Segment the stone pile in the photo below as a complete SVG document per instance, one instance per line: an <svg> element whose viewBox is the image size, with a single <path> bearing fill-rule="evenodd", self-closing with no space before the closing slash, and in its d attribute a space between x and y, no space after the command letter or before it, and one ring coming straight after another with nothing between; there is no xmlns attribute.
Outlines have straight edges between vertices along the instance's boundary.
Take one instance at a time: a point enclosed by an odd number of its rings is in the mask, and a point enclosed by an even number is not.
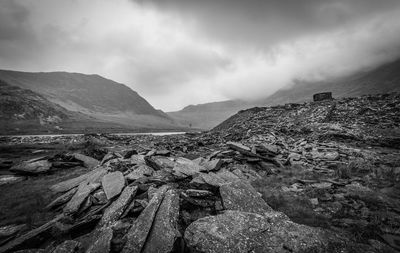
<svg viewBox="0 0 400 253"><path fill-rule="evenodd" d="M141 153L128 150L121 152L111 152L91 171L78 177L53 185L50 189L59 196L45 208L55 210L58 214L54 219L40 227L21 235L0 248L0 252L8 252L31 247L33 240L36 244L48 246L36 251L49 252L159 252L282 252L286 251L299 252L379 252L370 245L356 243L333 231L301 225L293 222L283 213L274 211L250 183L262 178L255 170L243 165L250 164L253 168L258 166L264 173L277 173L262 168L282 169L281 159L276 159L282 151L272 145L257 145L252 148L236 142L227 142L225 150L218 150L206 156L192 160L182 157L172 157L164 150L152 150ZM380 248L386 246L377 242Z"/></svg>

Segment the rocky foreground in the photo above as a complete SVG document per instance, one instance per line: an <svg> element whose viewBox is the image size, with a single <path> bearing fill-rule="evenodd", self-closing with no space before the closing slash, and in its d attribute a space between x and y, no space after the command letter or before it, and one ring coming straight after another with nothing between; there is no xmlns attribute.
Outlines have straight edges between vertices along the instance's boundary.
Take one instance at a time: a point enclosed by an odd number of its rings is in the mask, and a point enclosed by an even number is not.
<svg viewBox="0 0 400 253"><path fill-rule="evenodd" d="M23 142L85 144L79 151L66 150L55 155L35 158L15 164L3 160L2 167L8 166L14 175L0 176L0 182L4 185L18 185L28 178L84 168L79 175L53 185L48 189L54 193L53 200L43 205L43 209L53 214L52 219L30 230L23 224L4 224L0 229L0 252L123 252L398 252L400 248L400 112L400 94L390 94L262 108L254 108L240 112L209 132L172 136L130 136L96 135L37 138L4 137L0 141L17 145Z"/></svg>

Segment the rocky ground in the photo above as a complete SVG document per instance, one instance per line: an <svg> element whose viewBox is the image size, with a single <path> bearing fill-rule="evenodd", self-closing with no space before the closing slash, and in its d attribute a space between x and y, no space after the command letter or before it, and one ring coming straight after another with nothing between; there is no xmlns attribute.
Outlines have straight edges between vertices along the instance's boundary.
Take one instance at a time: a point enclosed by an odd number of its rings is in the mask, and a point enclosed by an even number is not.
<svg viewBox="0 0 400 253"><path fill-rule="evenodd" d="M400 94L389 94L262 108L254 108L238 113L211 131L205 133L168 136L135 136L93 135L38 138L4 137L0 139L3 151L15 150L2 157L0 182L1 202L0 252L131 252L398 252L400 248ZM30 196L38 201L26 205L20 200L28 201ZM36 149L30 146L35 143Z"/></svg>

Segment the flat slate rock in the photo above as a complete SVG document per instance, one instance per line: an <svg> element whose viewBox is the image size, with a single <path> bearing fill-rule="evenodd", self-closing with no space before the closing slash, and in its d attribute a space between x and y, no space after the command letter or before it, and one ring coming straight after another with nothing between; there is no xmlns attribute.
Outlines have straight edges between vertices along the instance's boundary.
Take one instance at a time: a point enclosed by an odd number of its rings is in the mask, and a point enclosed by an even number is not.
<svg viewBox="0 0 400 253"><path fill-rule="evenodd" d="M111 249L111 242L113 235L113 231L111 227L104 227L96 235L96 241L92 244L91 245L86 252L87 253L109 253Z"/></svg>
<svg viewBox="0 0 400 253"><path fill-rule="evenodd" d="M111 199L120 194L125 185L125 179L121 171L114 171L116 172L109 173L103 176L102 179L102 186L105 193L107 197L107 199Z"/></svg>
<svg viewBox="0 0 400 253"><path fill-rule="evenodd" d="M78 189L79 188L74 188L72 189L58 197L53 201L49 204L44 208L48 210L61 205L69 201L75 194Z"/></svg>
<svg viewBox="0 0 400 253"><path fill-rule="evenodd" d="M99 165L100 163L101 162L96 159L82 154L76 153L74 153L73 156L76 159L83 162L84 166L87 168L91 169Z"/></svg>
<svg viewBox="0 0 400 253"><path fill-rule="evenodd" d="M148 235L152 226L154 218L159 207L164 198L164 196L167 191L169 187L167 186L163 186L158 189L156 193L150 201L146 208L142 212L139 216L134 222L132 226L126 235L126 243L121 253L141 252L146 241Z"/></svg>
<svg viewBox="0 0 400 253"><path fill-rule="evenodd" d="M224 208L228 210L235 210L262 214L266 212L273 210L260 196L258 192L249 184L241 181L233 182L226 184L221 185L220 189L220 193L222 200Z"/></svg>
<svg viewBox="0 0 400 253"><path fill-rule="evenodd" d="M147 253L157 252L161 253L165 253L174 252L174 245L177 238L181 236L178 230L179 203L179 195L176 190L168 190L165 194L164 198L157 212L155 217L149 234L147 238L142 252Z"/></svg>
<svg viewBox="0 0 400 253"><path fill-rule="evenodd" d="M10 171L14 172L18 174L29 175L34 175L41 174L45 173L49 171L52 165L49 161L45 160L38 160L40 161L36 161L30 162L32 161L26 161L16 165L10 168Z"/></svg>
<svg viewBox="0 0 400 253"><path fill-rule="evenodd" d="M100 226L106 226L111 224L118 220L123 213L125 209L129 204L133 198L136 194L138 186L126 186L120 195L117 200L116 200L108 207L106 209L100 222L99 223Z"/></svg>
<svg viewBox="0 0 400 253"><path fill-rule="evenodd" d="M365 249L372 249L364 244L363 248L358 245L350 245L346 240L331 232L330 231L298 224L292 222L282 213L273 211L262 215L252 213L237 211L225 211L223 214L201 218L190 224L186 229L184 237L190 252L206 253L229 252L235 253L250 252L313 252L317 253L330 252L366 252Z"/></svg>
<svg viewBox="0 0 400 253"><path fill-rule="evenodd" d="M41 234L50 230L56 222L60 220L60 219L64 216L60 215L43 225L37 228L32 230L21 236L15 239L0 247L0 253L9 252L14 252L22 247L23 247L23 245L32 240L36 240Z"/></svg>
<svg viewBox="0 0 400 253"><path fill-rule="evenodd" d="M145 158L145 157L146 156L142 155L135 154L133 155L129 158L132 164L134 164L141 165L146 163Z"/></svg>
<svg viewBox="0 0 400 253"><path fill-rule="evenodd" d="M155 170L159 170L167 168L171 168L171 169L175 166L175 162L171 159L167 157L159 156L155 156L149 157L151 156L146 156L145 159L147 165L151 167Z"/></svg>
<svg viewBox="0 0 400 253"><path fill-rule="evenodd" d="M96 189L100 187L100 183L89 183L83 182L79 185L78 189L71 199L64 208L63 212L67 214L73 214L77 212L82 204L84 202L91 192L95 191Z"/></svg>
<svg viewBox="0 0 400 253"><path fill-rule="evenodd" d="M77 241L71 240L67 240L57 246L51 253L73 253L78 252L81 246L81 243Z"/></svg>
<svg viewBox="0 0 400 253"><path fill-rule="evenodd" d="M96 169L91 171L87 173L77 177L58 183L50 187L50 191L51 190L55 192L64 192L69 190L77 186L81 183L85 181L88 182L92 182L96 183L100 182L101 178L108 172L103 168L98 168Z"/></svg>
<svg viewBox="0 0 400 253"><path fill-rule="evenodd" d="M150 176L152 176L154 172L154 170L150 167L144 164L143 164L134 168L129 174L125 176L127 180L133 181L143 177Z"/></svg>

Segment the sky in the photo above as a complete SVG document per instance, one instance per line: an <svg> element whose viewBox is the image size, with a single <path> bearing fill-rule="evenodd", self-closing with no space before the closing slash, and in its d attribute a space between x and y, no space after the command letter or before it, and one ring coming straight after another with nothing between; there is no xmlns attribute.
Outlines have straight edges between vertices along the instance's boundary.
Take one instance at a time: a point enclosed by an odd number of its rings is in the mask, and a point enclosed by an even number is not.
<svg viewBox="0 0 400 253"><path fill-rule="evenodd" d="M1 0L0 5L0 68L33 72L62 71L97 74L127 85L140 94L156 108L166 111L178 110L187 105L232 99L262 99L282 88L289 87L297 80L316 81L345 75L400 58L400 1L394 0L178 0Z"/></svg>

